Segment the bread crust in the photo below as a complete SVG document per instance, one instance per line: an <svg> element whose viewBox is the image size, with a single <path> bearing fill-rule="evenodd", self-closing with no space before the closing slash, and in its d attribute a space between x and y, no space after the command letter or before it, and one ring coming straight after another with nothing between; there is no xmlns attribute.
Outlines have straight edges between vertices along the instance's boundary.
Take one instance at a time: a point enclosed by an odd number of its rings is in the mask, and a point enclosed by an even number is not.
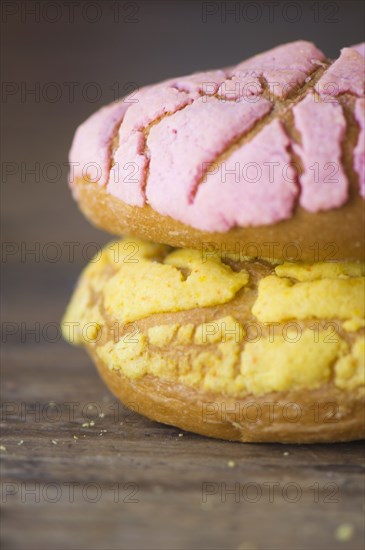
<svg viewBox="0 0 365 550"><path fill-rule="evenodd" d="M289 261L287 260L314 262L318 261L345 260L363 261L365 257L365 246L363 236L365 217L364 201L354 189L347 203L340 208L314 214L298 206L292 218L270 225L251 227L236 227L225 233L211 233L190 227L167 216L162 216L148 205L141 207L131 206L107 193L105 189L93 182L88 182L80 178L75 180L74 192L81 210L88 219L96 226L115 235L136 236L142 239L170 245L176 247L194 248L200 250L206 247L214 247L218 252L239 251L243 256L262 257L271 260Z"/></svg>
<svg viewBox="0 0 365 550"><path fill-rule="evenodd" d="M351 393L340 390L329 384L319 389L283 392L261 396L232 397L197 391L184 385L174 383L149 375L139 380L130 380L119 370L110 370L90 347L89 352L96 364L100 375L114 395L133 410L153 420L206 436L239 442L322 443L350 441L364 438L365 426L364 401L360 391Z"/></svg>

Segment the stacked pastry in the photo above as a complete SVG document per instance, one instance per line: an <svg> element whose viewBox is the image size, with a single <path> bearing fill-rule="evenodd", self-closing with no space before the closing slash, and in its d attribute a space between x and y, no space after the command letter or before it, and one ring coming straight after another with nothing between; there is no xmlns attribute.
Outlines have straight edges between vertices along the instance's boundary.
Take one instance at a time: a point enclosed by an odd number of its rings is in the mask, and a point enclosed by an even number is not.
<svg viewBox="0 0 365 550"><path fill-rule="evenodd" d="M115 235L129 235L111 243L84 269L63 321L63 333L70 342L85 346L111 390L126 404L150 418L197 433L230 440L280 442L317 442L354 440L364 437L364 308L364 243L365 153L364 44L343 49L338 59L332 62L310 42L299 41L262 53L233 67L177 78L147 87L98 111L77 129L70 155L72 192L82 211L93 223Z"/></svg>

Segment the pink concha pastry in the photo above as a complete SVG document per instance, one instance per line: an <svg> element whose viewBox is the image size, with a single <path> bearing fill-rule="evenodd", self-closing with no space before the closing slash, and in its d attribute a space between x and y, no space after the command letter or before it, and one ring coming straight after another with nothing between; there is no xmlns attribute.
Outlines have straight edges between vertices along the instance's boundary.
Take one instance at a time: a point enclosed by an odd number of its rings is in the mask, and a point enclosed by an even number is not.
<svg viewBox="0 0 365 550"><path fill-rule="evenodd" d="M364 218L365 178L364 141L365 46L361 44L343 48L337 60L330 60L311 42L298 41L279 46L226 69L198 73L143 88L134 94L99 110L77 129L70 154L70 184L82 210L97 225L115 234L127 234L175 246L200 248L209 242L212 246L230 248L254 243L257 256L285 259L289 246L295 259L363 259L364 245L361 237Z"/></svg>

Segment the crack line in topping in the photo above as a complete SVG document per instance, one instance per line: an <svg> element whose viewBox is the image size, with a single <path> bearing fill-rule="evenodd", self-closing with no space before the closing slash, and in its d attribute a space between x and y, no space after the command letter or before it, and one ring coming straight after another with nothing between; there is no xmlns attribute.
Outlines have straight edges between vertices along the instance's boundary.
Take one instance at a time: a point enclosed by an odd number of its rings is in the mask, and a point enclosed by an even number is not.
<svg viewBox="0 0 365 550"><path fill-rule="evenodd" d="M331 65L330 64L321 62L310 74L302 86L296 88L283 99L276 96L272 97L272 93L270 90L270 84L262 74L257 76L263 90L256 95L269 100L272 106L269 114L265 115L259 120L255 122L251 128L229 143L222 152L212 162L213 166L218 166L232 154L237 149L254 138L268 123L277 118L281 121L292 142L294 137L288 133L284 118L288 112L291 112L294 106L303 99L314 87L318 81ZM144 135L144 148L141 154L146 158L147 164L145 174L140 186L144 201L148 202L146 195L146 189L148 185L151 154L148 145L148 137L153 126L157 125L164 119L172 116L176 113L190 106L202 97L216 97L219 101L222 97L218 94L219 84L216 93L208 94L199 89L198 97L194 96L194 92L175 84L168 86L180 92L185 93L190 97L190 101L185 105L173 111L165 113L158 117L143 128L139 130ZM207 176L208 167L202 175L202 176L196 184L191 194L191 202L193 202L200 185ZM290 146L289 154L293 157L293 152ZM226 77L229 81L235 76L233 72L232 77ZM119 125L117 131L123 123L124 117ZM299 190L301 185L297 185ZM294 98L291 95L296 94Z"/></svg>
<svg viewBox="0 0 365 550"><path fill-rule="evenodd" d="M272 98L268 83L264 76L260 75L259 79L264 91L259 96L263 98L269 100L272 105L270 112L262 117L254 123L252 127L230 143L223 152L218 155L212 163L214 167L219 169L223 162L227 160L233 153L243 145L250 142L261 130L274 120L278 119L282 122L287 113L291 113L295 105L304 99L322 75L324 71L323 67L321 66L310 73L312 77L310 81L304 83L300 88L296 90L297 94L296 99L291 99L285 98L283 101L278 98ZM198 191L199 187L205 180L208 174L208 167L200 179L195 185L190 197L192 204ZM292 142L292 136L289 136Z"/></svg>
<svg viewBox="0 0 365 550"><path fill-rule="evenodd" d="M349 93L348 95L352 96L348 102L342 95L338 99L338 103L339 103L346 121L346 131L340 144L341 150L341 163L349 184L348 190L349 194L348 198L351 199L355 197L359 194L360 187L359 183L360 177L354 168L353 158L353 154L360 135L360 129L354 114L355 104L356 97ZM354 184L351 182L357 182Z"/></svg>
<svg viewBox="0 0 365 550"><path fill-rule="evenodd" d="M183 110L194 102L194 99L190 102L172 112L165 113L165 114L157 118L140 131L143 133L144 139L144 146L142 154L147 160L147 164L144 179L141 185L141 190L145 202L148 203L145 190L146 190L147 183L149 175L149 170L151 154L147 143L149 134L153 126L157 125L160 121L173 115L178 112Z"/></svg>
<svg viewBox="0 0 365 550"><path fill-rule="evenodd" d="M120 127L122 124L125 117L125 115L129 107L128 107L126 111L124 113L121 119L116 125L114 129L113 133L109 146L110 157L109 168L108 180L109 180L111 167L112 168L114 166L115 162L114 158L116 150L118 149L119 145L119 131Z"/></svg>
<svg viewBox="0 0 365 550"><path fill-rule="evenodd" d="M166 89L173 89L178 92L181 96L185 96L187 103L172 110L165 112L148 123L144 126L137 125L134 129L133 125L127 138L120 142L120 130L123 129L124 118L119 126L118 131L118 136L117 145L113 152L113 160L115 164L115 157L120 146L125 143L135 134L139 134L143 137L142 150L137 154L144 158L146 164L144 168L144 174L141 175L140 184L140 192L144 202L146 202L145 189L146 182L148 178L149 169L150 153L147 144L147 139L151 128L165 118L171 116L180 110L181 110L193 102L193 100L188 93L182 92L175 87L167 84ZM108 187L110 184L110 174L109 172ZM143 95L141 99L143 102Z"/></svg>

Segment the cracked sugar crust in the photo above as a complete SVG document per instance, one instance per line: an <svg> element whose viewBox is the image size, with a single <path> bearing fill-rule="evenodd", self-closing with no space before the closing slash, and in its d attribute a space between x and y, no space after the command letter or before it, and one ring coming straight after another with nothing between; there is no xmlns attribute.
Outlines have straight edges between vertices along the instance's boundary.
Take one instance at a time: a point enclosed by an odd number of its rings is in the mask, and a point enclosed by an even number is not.
<svg viewBox="0 0 365 550"><path fill-rule="evenodd" d="M349 391L364 386L364 328L364 263L283 263L275 266L263 261L238 261L215 254L205 262L197 250L167 248L142 241L125 239L110 243L94 261L85 269L63 320L64 335L70 342L95 348L100 358L108 364L110 369L121 369L128 378L136 379L152 374L194 387L240 396L247 393L257 395L278 391L313 388L329 382ZM86 326L94 326L94 335L84 333Z"/></svg>
<svg viewBox="0 0 365 550"><path fill-rule="evenodd" d="M364 197L363 142L364 100L356 98L364 95L364 62L361 45L343 49L338 60L332 63L310 42L299 41L283 45L258 55L231 68L173 79L140 90L134 97L133 103L126 98L96 113L77 130L70 156L71 162L80 164L73 170L73 176L98 182L111 195L132 206L142 207L148 205L158 213L200 230L224 232L236 226L242 227L267 225L291 218L297 204L311 212L330 210L346 203L349 195L349 179L353 178ZM100 166L100 177L92 179L87 164ZM349 120L351 120L351 150L346 142Z"/></svg>
<svg viewBox="0 0 365 550"><path fill-rule="evenodd" d="M125 403L137 403L140 414L199 433L230 439L265 441L319 442L362 438L364 429L363 401L364 393L364 264L347 262L283 263L275 265L263 260L248 260L214 253L206 262L197 250L175 249L154 243L125 239L111 243L93 259L83 272L62 322L63 336L72 343L84 346L92 356L111 390ZM202 415L204 404L221 403L225 411L254 405L260 406L296 404L303 413L294 425L279 409L278 415L255 422L250 435L244 418L235 418L233 431L218 417L208 423ZM316 403L331 404L338 413L334 422L307 415ZM189 418L182 421L183 412L188 410Z"/></svg>

